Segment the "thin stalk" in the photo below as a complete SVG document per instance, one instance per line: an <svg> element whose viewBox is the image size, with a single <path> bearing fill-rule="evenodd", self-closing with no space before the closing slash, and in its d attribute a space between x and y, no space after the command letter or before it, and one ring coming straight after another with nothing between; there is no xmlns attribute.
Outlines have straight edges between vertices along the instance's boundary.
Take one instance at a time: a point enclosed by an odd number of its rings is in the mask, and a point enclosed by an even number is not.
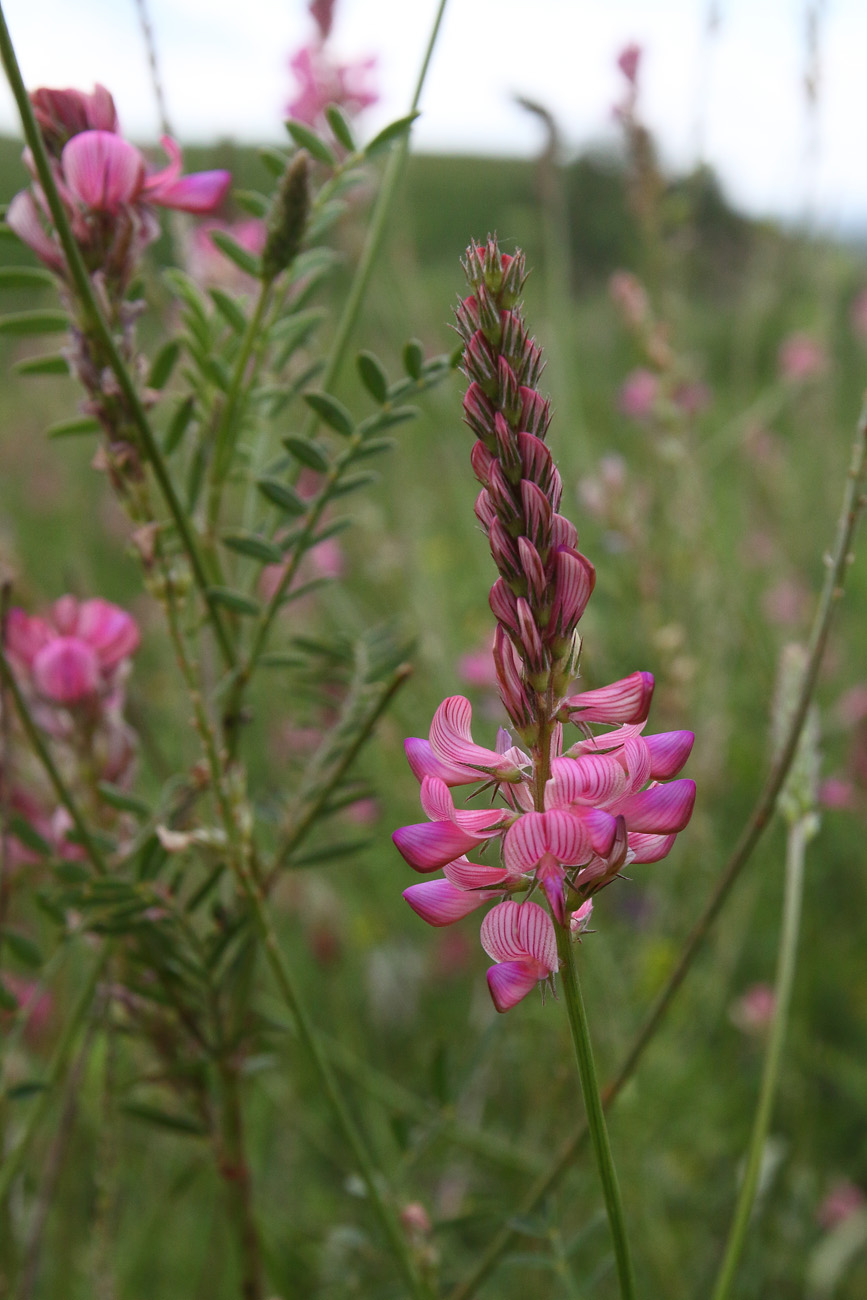
<svg viewBox="0 0 867 1300"><path fill-rule="evenodd" d="M350 337L355 326L383 239L390 209L409 149L409 134L407 133L390 155L378 194L364 246L326 362L321 385L324 390L329 391L339 372ZM447 0L440 0L418 77L409 111L411 115L417 111L446 6ZM305 436L311 436L317 425L316 415L310 415L304 430Z"/></svg>
<svg viewBox="0 0 867 1300"><path fill-rule="evenodd" d="M26 140L65 256L71 284L86 318L86 323L98 338L118 385L188 557L195 582L202 597L226 666L231 668L235 662L235 649L211 594L206 569L188 517L177 494L167 466L135 386L100 307L57 189L47 154L23 81L2 7L0 2L0 57L19 111Z"/></svg>
<svg viewBox="0 0 867 1300"><path fill-rule="evenodd" d="M50 1065L45 1087L34 1100L18 1144L4 1156L0 1169L0 1206L4 1202L27 1157L32 1140L40 1129L56 1095L57 1085L66 1073L82 1026L90 1010L96 990L109 956L109 948L106 944L102 950L75 1005L66 1020Z"/></svg>
<svg viewBox="0 0 867 1300"><path fill-rule="evenodd" d="M231 1063L224 1060L219 1063L221 1124L219 1138L219 1166L226 1188L231 1220L236 1228L242 1267L241 1294L244 1300L263 1300L265 1288L259 1231L254 1215L250 1171L246 1156L242 1110L240 1100L237 1070Z"/></svg>
<svg viewBox="0 0 867 1300"><path fill-rule="evenodd" d="M790 718L783 740L755 805L705 907L684 944L675 967L639 1029L621 1065L602 1093L603 1108L607 1109L622 1091L655 1035L734 884L751 857L773 815L783 785L793 763L817 681L833 617L843 593L857 527L867 501L864 491L867 468L867 401L865 397L854 438L833 549L827 559L827 572L817 605L808 646L807 664L797 703ZM565 1141L549 1170L535 1181L516 1210L515 1216L530 1215L571 1167L588 1131L586 1122L581 1122ZM518 1236L508 1224L498 1232L477 1259L470 1274L452 1290L448 1300L471 1300Z"/></svg>
<svg viewBox="0 0 867 1300"><path fill-rule="evenodd" d="M555 922L563 997L567 1012L585 1105L586 1116L599 1174L613 1243L621 1296L625 1300L634 1300L636 1292L622 1203L598 1085L587 1018L578 977L570 928Z"/></svg>
<svg viewBox="0 0 867 1300"><path fill-rule="evenodd" d="M765 1144L770 1125L789 1013L795 971L803 893L805 849L815 830L813 815L796 819L788 830L783 915L775 982L775 1010L764 1061L759 1095L748 1149L745 1169L724 1255L713 1293L713 1300L727 1300L743 1250L758 1185Z"/></svg>
<svg viewBox="0 0 867 1300"><path fill-rule="evenodd" d="M75 800L59 771L41 733L33 719L26 701L19 687L2 645L0 645L0 675L12 699L25 732L54 789L59 800L69 814L81 844L99 875L106 875L108 869L104 858L92 837Z"/></svg>

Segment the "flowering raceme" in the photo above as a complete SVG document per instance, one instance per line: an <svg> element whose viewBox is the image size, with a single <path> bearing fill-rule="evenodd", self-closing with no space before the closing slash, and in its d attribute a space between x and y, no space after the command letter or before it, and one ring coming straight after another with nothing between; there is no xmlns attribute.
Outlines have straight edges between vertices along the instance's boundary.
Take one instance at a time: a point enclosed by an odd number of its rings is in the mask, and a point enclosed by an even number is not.
<svg viewBox="0 0 867 1300"><path fill-rule="evenodd" d="M576 629L595 585L595 569L577 548L577 530L558 510L563 486L545 441L550 415L549 404L536 389L542 366L541 350L528 335L518 303L525 276L523 256L501 254L494 238L483 247L471 245L465 266L471 292L457 310L457 324L464 343L464 371L470 382L464 401L465 420L477 439L470 458L481 487L475 509L499 572L489 597L497 623L493 656L500 696L520 744L501 728L493 750L472 740L470 702L458 695L445 700L436 711L428 737L406 740L407 759L421 786L421 804L429 821L397 829L392 838L409 865L422 874L443 870L442 878L413 885L403 893L409 905L429 924L443 927L494 901L482 924L481 944L496 963L487 974L496 1010L509 1010L540 982L551 981L558 968L555 924L578 936L587 928L594 896L630 864L663 859L691 817L696 788L691 780L674 780L690 754L694 738L687 730L643 736L654 684L651 674L639 671L609 685L571 694L581 643ZM470 785L496 792L500 806L473 810L455 807L452 788ZM567 745L563 726L576 725L580 738ZM487 852L488 863L470 861Z"/></svg>

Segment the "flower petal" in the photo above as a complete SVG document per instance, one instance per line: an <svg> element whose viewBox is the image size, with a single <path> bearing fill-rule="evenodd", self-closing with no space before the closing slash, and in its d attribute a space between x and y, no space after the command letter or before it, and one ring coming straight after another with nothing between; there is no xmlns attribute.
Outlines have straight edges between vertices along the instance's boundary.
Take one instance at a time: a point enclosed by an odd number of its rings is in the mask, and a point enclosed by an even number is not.
<svg viewBox="0 0 867 1300"><path fill-rule="evenodd" d="M509 829L504 839L504 865L511 875L519 875L534 870L545 854L549 853L560 863L570 865L578 864L592 856L590 837L584 820L563 809L555 809L544 813L532 812L523 814Z"/></svg>
<svg viewBox="0 0 867 1300"><path fill-rule="evenodd" d="M687 731L676 731L665 733L660 733L646 737L645 742L651 753L651 778L657 780L666 780L676 775L682 769L689 757L694 743L694 733Z"/></svg>
<svg viewBox="0 0 867 1300"><path fill-rule="evenodd" d="M694 805L696 789L694 780L682 779L663 784L652 786L647 790L619 800L612 810L625 816L628 830L654 834L668 834L682 830L689 821Z"/></svg>
<svg viewBox="0 0 867 1300"><path fill-rule="evenodd" d="M660 860L668 854L673 846L676 839L676 834L660 835L629 832L628 837L629 853L631 861L640 864L652 863Z"/></svg>
<svg viewBox="0 0 867 1300"><path fill-rule="evenodd" d="M501 963L488 969L487 980L492 999L497 1012L503 1013L512 1008L533 990L539 979L545 977L545 971L540 975L537 963L519 960Z"/></svg>
<svg viewBox="0 0 867 1300"><path fill-rule="evenodd" d="M495 889L510 880L510 874L503 868L469 862L464 856L444 866L445 876L457 887L464 890L477 890L485 888Z"/></svg>
<svg viewBox="0 0 867 1300"><path fill-rule="evenodd" d="M403 891L403 897L414 911L431 926L440 927L454 923L486 903L491 897L499 897L486 891L470 892L453 885L448 879L417 883Z"/></svg>
<svg viewBox="0 0 867 1300"><path fill-rule="evenodd" d="M394 831L392 837L396 846L409 865L423 873L439 869L458 858L477 845L477 837L467 833L453 822L447 820L430 822L401 827Z"/></svg>
<svg viewBox="0 0 867 1300"><path fill-rule="evenodd" d="M547 973L556 971L558 966L556 941L553 924L549 915L541 906L531 901L520 904L513 901L504 901L495 906L485 917L482 923L480 937L483 948L495 961L530 960L536 962L541 972L536 978L541 978Z"/></svg>
<svg viewBox="0 0 867 1300"><path fill-rule="evenodd" d="M408 762L413 773L420 782L427 776L437 777L449 786L467 784L478 779L480 775L474 771L471 775L464 767L447 764L435 756L428 740L413 737L405 739L404 746Z"/></svg>
<svg viewBox="0 0 867 1300"><path fill-rule="evenodd" d="M653 675L647 672L638 671L605 687L593 689L568 698L564 701L563 708L568 709L572 722L629 723L637 723L646 719L650 706L654 684Z"/></svg>
<svg viewBox="0 0 867 1300"><path fill-rule="evenodd" d="M553 760L551 765L552 777L546 788L546 809L568 806L573 803L584 803L596 806L618 798L626 792L628 782L625 768L614 756L598 755L587 755L577 758L562 757Z"/></svg>
<svg viewBox="0 0 867 1300"><path fill-rule="evenodd" d="M454 696L446 699L437 709L432 722L429 735L430 746L435 756L449 766L458 765L467 768L470 779L477 778L482 774L496 775L500 780L518 780L521 776L520 770L508 756L475 744L472 739L471 730L472 709L469 700L461 696Z"/></svg>
<svg viewBox="0 0 867 1300"><path fill-rule="evenodd" d="M30 191L22 191L15 195L9 205L6 216L6 223L14 232L37 256L42 262L52 270L59 271L63 270L64 262L57 245L46 230L39 207Z"/></svg>
<svg viewBox="0 0 867 1300"><path fill-rule="evenodd" d="M112 132L90 129L73 136L64 147L61 156L61 164L65 180L72 194L87 207L95 211L116 212L123 206L133 202L139 197L144 180L144 161L138 149L120 136Z"/></svg>

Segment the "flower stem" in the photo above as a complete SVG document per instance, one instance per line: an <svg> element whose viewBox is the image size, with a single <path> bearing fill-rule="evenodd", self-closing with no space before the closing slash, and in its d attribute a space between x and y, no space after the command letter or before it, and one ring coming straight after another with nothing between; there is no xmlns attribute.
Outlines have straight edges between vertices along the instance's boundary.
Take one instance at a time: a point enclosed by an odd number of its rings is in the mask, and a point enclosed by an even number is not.
<svg viewBox="0 0 867 1300"><path fill-rule="evenodd" d="M99 339L141 442L141 446L152 468L188 558L193 577L205 603L207 614L227 668L235 663L235 648L212 595L205 565L188 516L178 496L160 447L132 379L99 304L57 188L45 148L22 77L0 2L0 57L19 111L26 141L32 153L34 166L64 252L71 285L81 305L87 323Z"/></svg>
<svg viewBox="0 0 867 1300"><path fill-rule="evenodd" d="M583 1094L588 1125L596 1159L612 1237L622 1300L635 1300L635 1283L620 1193L605 1121L595 1068L588 1024L578 977L570 928L555 923L562 986Z"/></svg>
<svg viewBox="0 0 867 1300"><path fill-rule="evenodd" d="M243 1118L239 1092L237 1069L233 1063L224 1059L219 1064L221 1124L219 1138L219 1168L226 1187L230 1216L237 1234L242 1272L240 1293L244 1300L263 1300L265 1289L259 1232L253 1209L250 1172L246 1157Z"/></svg>
<svg viewBox="0 0 867 1300"><path fill-rule="evenodd" d="M765 1057L761 1083L748 1150L745 1170L724 1256L713 1293L713 1300L727 1300L742 1253L758 1184L764 1148L769 1128L787 1025L795 970L803 891L805 848L815 829L815 818L810 814L795 820L788 830L783 917L775 983L775 1010Z"/></svg>

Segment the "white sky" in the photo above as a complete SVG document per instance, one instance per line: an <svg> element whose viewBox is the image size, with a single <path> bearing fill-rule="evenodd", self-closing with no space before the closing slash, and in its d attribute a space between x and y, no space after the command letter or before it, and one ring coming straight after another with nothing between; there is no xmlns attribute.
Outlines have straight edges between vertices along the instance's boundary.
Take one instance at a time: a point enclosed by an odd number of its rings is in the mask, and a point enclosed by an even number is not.
<svg viewBox="0 0 867 1300"><path fill-rule="evenodd" d="M867 119L864 107L867 7L862 0L619 0L617 0L450 0L413 140L423 150L531 154L540 144L539 126L511 101L516 92L541 101L555 113L571 148L615 137L610 108L622 90L615 55L632 39L646 47L641 81L645 118L657 134L666 161L677 168L691 166L700 152L718 171L731 198L752 211L800 217L811 207L824 223L867 232ZM280 138L282 109L293 88L285 60L313 31L305 0L148 0L172 124L181 140L207 140L220 136L259 141ZM3 5L28 85L89 86L100 80L114 93L125 132L140 141L157 136L157 118L134 0L9 0ZM406 110L436 6L434 0L337 0L332 49L342 60L377 54L381 101L363 120L371 132ZM805 101L806 13L812 6L820 15L820 82L817 111L812 126ZM18 131L14 105L5 84L0 92L0 131ZM715 6L720 16L715 38L707 39L708 11Z"/></svg>

